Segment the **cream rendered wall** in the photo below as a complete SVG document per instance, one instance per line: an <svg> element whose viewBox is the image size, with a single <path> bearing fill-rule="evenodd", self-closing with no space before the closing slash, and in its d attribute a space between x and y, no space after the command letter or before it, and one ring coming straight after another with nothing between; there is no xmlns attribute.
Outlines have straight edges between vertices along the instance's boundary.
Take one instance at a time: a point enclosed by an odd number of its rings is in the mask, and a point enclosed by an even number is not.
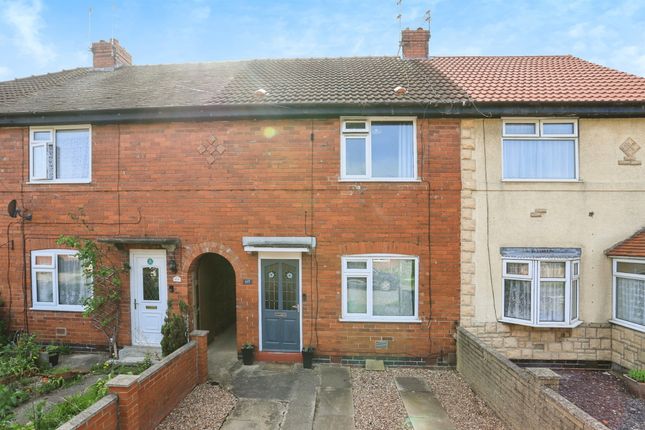
<svg viewBox="0 0 645 430"><path fill-rule="evenodd" d="M502 119L479 119L462 121L462 181L465 187L462 196L462 289L467 297L462 297L462 324L483 327L482 332L511 334L516 331L532 341L518 347L532 348L534 342L542 343L541 336L533 335L536 330L555 333L562 338L575 337L587 338L596 337L598 346L601 342L597 328L604 331L611 316L611 260L604 255L604 249L626 238L645 225L645 165L618 165L624 156L619 147L629 137L645 147L645 119L579 119L579 160L580 180L575 182L516 182L502 181L501 140ZM532 329L495 323L502 313L502 288L500 247L581 247L580 317L586 324L579 329ZM547 213L539 217L530 217L536 209L545 209ZM540 358L550 358L548 340ZM635 155L638 160L645 160L645 149ZM536 356L525 351L522 357ZM604 353L596 359L604 359L608 355ZM511 348L515 342L507 342Z"/></svg>

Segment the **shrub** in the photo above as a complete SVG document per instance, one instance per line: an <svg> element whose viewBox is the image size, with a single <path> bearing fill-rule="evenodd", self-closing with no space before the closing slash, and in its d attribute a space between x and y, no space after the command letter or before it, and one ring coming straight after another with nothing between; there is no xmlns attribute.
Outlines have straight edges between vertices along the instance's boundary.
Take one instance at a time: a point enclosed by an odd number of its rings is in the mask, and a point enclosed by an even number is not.
<svg viewBox="0 0 645 430"><path fill-rule="evenodd" d="M172 312L172 301L168 301L168 307L164 323L161 328L161 332L163 336L161 343L162 352L163 356L167 356L188 342L188 307L185 302L179 300L179 314Z"/></svg>
<svg viewBox="0 0 645 430"><path fill-rule="evenodd" d="M29 394L26 392L21 390L17 390L11 386L5 385L0 385L0 419L5 420L11 418L13 415L13 409L24 402L29 399Z"/></svg>
<svg viewBox="0 0 645 430"><path fill-rule="evenodd" d="M632 369L628 372L628 376L636 381L643 383L645 383L645 369Z"/></svg>
<svg viewBox="0 0 645 430"><path fill-rule="evenodd" d="M22 334L18 336L16 343L11 343L4 346L0 351L0 378L11 376L19 376L32 373L38 370L38 362L40 346L35 341L35 336L26 334Z"/></svg>

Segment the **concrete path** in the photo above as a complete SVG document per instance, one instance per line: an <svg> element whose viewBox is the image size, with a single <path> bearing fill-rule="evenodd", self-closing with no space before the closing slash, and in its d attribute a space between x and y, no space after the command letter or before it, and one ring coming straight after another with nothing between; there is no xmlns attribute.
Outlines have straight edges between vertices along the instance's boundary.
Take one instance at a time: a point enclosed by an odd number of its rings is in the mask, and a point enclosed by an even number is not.
<svg viewBox="0 0 645 430"><path fill-rule="evenodd" d="M209 378L218 383L225 388L230 389L232 381L232 373L240 366L237 355L236 336L235 325L232 325L219 335L209 344L208 353L208 358Z"/></svg>
<svg viewBox="0 0 645 430"><path fill-rule="evenodd" d="M354 429L354 413L351 383L351 378L349 368L336 366L320 366L318 369L320 377L320 385L317 390L316 409L313 425L313 430L350 430Z"/></svg>
<svg viewBox="0 0 645 430"><path fill-rule="evenodd" d="M415 430L455 430L454 426L448 417L446 412L422 379L413 377L396 377L395 380L401 398L408 414L410 422Z"/></svg>

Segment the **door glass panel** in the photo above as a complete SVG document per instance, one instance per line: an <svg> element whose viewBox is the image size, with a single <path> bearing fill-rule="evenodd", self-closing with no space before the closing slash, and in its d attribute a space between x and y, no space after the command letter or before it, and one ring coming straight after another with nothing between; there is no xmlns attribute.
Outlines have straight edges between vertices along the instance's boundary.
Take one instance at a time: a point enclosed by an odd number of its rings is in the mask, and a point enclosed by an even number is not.
<svg viewBox="0 0 645 430"><path fill-rule="evenodd" d="M156 267L143 267L143 300L159 300L159 269Z"/></svg>
<svg viewBox="0 0 645 430"><path fill-rule="evenodd" d="M53 272L36 272L36 286L37 302L44 302L53 303Z"/></svg>
<svg viewBox="0 0 645 430"><path fill-rule="evenodd" d="M264 302L265 309L274 310L279 309L279 299L278 295L279 291L279 264L270 264L265 267L264 276Z"/></svg>
<svg viewBox="0 0 645 430"><path fill-rule="evenodd" d="M354 314L352 313L367 314L367 278L363 277L347 277L347 313Z"/></svg>
<svg viewBox="0 0 645 430"><path fill-rule="evenodd" d="M283 264L282 293L283 295L282 300L283 310L295 310L298 301L297 299L298 289L297 266L286 264Z"/></svg>

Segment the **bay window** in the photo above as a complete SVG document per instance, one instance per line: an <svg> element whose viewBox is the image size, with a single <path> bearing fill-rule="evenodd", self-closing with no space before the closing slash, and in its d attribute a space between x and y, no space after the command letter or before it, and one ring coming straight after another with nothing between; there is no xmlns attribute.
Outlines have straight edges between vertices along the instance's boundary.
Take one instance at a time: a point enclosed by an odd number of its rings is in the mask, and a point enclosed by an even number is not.
<svg viewBox="0 0 645 430"><path fill-rule="evenodd" d="M613 259L613 322L633 328L641 331L645 331L645 260L629 259Z"/></svg>
<svg viewBox="0 0 645 430"><path fill-rule="evenodd" d="M502 282L503 322L534 326L571 327L579 324L579 277L580 271L579 252L570 249L538 248L502 248L503 277Z"/></svg>
<svg viewBox="0 0 645 430"><path fill-rule="evenodd" d="M32 251L31 256L32 300L33 309L79 311L83 311L84 300L90 295L91 289L83 273L79 260L76 255L78 251L57 249Z"/></svg>
<svg viewBox="0 0 645 430"><path fill-rule="evenodd" d="M342 257L342 320L411 322L418 321L418 257L391 255L358 255Z"/></svg>

